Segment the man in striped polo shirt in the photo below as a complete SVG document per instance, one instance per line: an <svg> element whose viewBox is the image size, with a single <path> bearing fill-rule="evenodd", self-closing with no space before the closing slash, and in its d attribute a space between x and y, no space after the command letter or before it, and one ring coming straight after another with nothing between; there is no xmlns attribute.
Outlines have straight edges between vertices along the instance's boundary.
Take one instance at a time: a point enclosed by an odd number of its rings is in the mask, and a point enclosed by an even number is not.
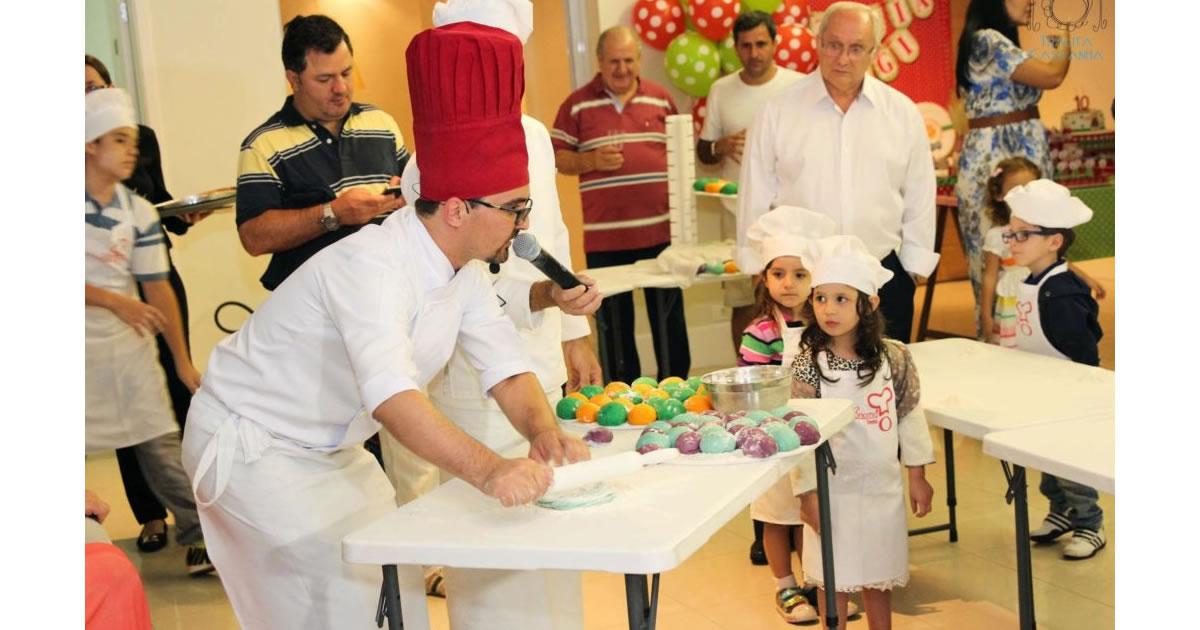
<svg viewBox="0 0 1200 630"><path fill-rule="evenodd" d="M285 74L293 92L278 111L243 140L239 154L236 212L239 236L245 250L253 256L272 254L271 260L260 281L271 291L314 253L358 230L363 225L405 204L398 195L382 194L385 188L399 186L399 178L409 157L400 130L392 117L370 105L353 102L353 53L349 37L335 21L323 15L298 16L285 25L282 49Z"/></svg>
<svg viewBox="0 0 1200 630"><path fill-rule="evenodd" d="M600 70L591 82L572 93L559 108L552 134L557 169L564 174L579 176L584 218L584 245L588 268L622 265L655 257L670 244L665 117L679 113L665 88L639 76L641 52L638 38L629 27L617 26L603 31L597 42L597 59ZM656 356L658 378L687 375L691 364L681 290L676 289L644 289L655 347L662 348L664 333L669 356ZM607 361L611 371L607 378L629 382L641 375L640 364L634 340L633 300L631 292L606 297L596 316Z"/></svg>

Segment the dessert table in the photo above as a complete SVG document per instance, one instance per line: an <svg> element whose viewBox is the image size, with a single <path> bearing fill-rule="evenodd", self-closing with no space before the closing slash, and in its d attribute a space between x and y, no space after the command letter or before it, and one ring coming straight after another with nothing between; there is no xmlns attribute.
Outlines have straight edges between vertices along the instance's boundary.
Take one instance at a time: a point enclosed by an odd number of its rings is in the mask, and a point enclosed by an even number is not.
<svg viewBox="0 0 1200 630"><path fill-rule="evenodd" d="M625 574L627 608L630 630L652 629L656 621L659 575L681 565L731 519L798 463L798 456L746 463L708 466L658 464L609 481L617 495L612 502L567 512L529 506L505 508L460 480L453 480L343 539L343 556L347 562L382 566L384 578L377 623L386 618L391 629L424 630L430 627L424 592L422 564L473 569L595 571ZM821 426L822 440L816 449L819 503L822 532L829 532L828 469L833 463L826 440L853 421L854 411L849 400L790 400L789 405L810 414ZM592 448L593 458L632 450L640 431L615 431L612 444ZM826 584L836 585L832 564L833 553L830 539L822 536ZM595 426L591 424L568 429L580 433Z"/></svg>

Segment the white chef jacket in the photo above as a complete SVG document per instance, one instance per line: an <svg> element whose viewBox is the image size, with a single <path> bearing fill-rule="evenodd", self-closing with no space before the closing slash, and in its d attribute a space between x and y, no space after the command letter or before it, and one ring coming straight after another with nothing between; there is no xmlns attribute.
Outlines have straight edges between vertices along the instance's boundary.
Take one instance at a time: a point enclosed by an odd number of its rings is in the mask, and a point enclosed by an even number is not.
<svg viewBox="0 0 1200 630"><path fill-rule="evenodd" d="M518 257L512 251L497 275L488 274L486 263L474 262L492 279L504 311L515 324L533 363L534 369L544 391L557 390L567 379L567 369L563 359L561 343L588 335L591 331L586 317L567 315L555 307L532 313L529 306L530 285L548 278L529 262ZM534 205L529 217L529 233L536 237L542 247L568 268L572 268L569 234L563 221L557 193L553 150L549 134L544 126L534 118L522 114L522 120L529 157L530 195ZM445 370L428 388L434 400L450 399L459 407L474 401L479 408L497 407L488 397L480 397L481 387L478 376L470 361L465 348L459 347L455 352Z"/></svg>
<svg viewBox="0 0 1200 630"><path fill-rule="evenodd" d="M484 267L467 265L456 273L413 210L402 208L379 225L367 225L354 234L320 251L284 281L238 332L222 341L213 351L202 388L240 416L253 421L273 434L312 449L332 449L367 438L381 428L371 415L381 403L399 392L422 389L444 367L457 342L478 373L484 391L513 375L533 370L511 320L504 316Z"/></svg>
<svg viewBox="0 0 1200 630"><path fill-rule="evenodd" d="M751 86L742 80L740 72L727 75L714 82L707 97L706 104L707 112L699 138L714 143L724 137L744 130L748 131L767 100L806 75L777 65L775 75L765 83ZM740 163L726 156L721 163L721 174L723 178L736 182L740 174ZM731 212L736 213L738 202L734 199L722 199L722 203Z"/></svg>
<svg viewBox="0 0 1200 630"><path fill-rule="evenodd" d="M758 217L779 205L795 205L828 215L837 223L839 233L860 236L872 254L881 260L896 250L905 270L927 277L936 265L939 256L934 252L936 180L923 118L908 96L867 75L860 93L845 114L834 103L819 72L814 72L777 94L763 108L749 132L740 173L736 261L742 269L762 265L746 242L745 231Z"/></svg>

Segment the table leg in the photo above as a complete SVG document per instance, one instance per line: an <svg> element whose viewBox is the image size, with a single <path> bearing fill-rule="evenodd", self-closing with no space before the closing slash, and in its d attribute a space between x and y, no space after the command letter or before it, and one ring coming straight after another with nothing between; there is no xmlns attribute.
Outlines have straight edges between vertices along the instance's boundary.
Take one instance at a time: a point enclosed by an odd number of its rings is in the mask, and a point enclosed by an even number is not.
<svg viewBox="0 0 1200 630"><path fill-rule="evenodd" d="M386 617L389 630L403 630L402 612L400 607L399 584L396 565L383 565L383 582L379 605L376 617L376 627L382 627L384 618Z"/></svg>
<svg viewBox="0 0 1200 630"><path fill-rule="evenodd" d="M935 267L926 280L922 309L918 324L916 339L917 343L926 339L928 327L935 286L937 282L938 266ZM944 236L946 214L950 209L946 206L938 206L936 216L935 239L935 252L940 253Z"/></svg>
<svg viewBox="0 0 1200 630"><path fill-rule="evenodd" d="M1006 497L1007 501L1014 504L1018 586L1019 617L1021 630L1034 630L1036 626L1034 606L1027 496L1026 471L1024 467L1015 465L1010 468L1008 462L1002 462L1009 487Z"/></svg>
<svg viewBox="0 0 1200 630"><path fill-rule="evenodd" d="M668 301L665 296L666 290L654 290L658 316L658 321L652 323L657 332L655 345L656 363L669 369L670 365L670 345L668 337L667 314ZM677 375L668 373L667 376L679 376L687 379L688 374Z"/></svg>
<svg viewBox="0 0 1200 630"><path fill-rule="evenodd" d="M957 542L958 538L956 512L956 491L953 437L953 432L944 429L944 454L946 465L946 477L947 503L949 515L949 523L909 530L909 537L942 531L949 531L949 539L951 543Z"/></svg>
<svg viewBox="0 0 1200 630"><path fill-rule="evenodd" d="M648 594L647 589L647 576L639 574L625 574L625 580L628 618L630 630L654 630L656 623L659 590L660 574L654 574L651 579L652 585Z"/></svg>
<svg viewBox="0 0 1200 630"><path fill-rule="evenodd" d="M836 585L835 581L829 492L827 468L836 472L836 464L827 441L816 448L816 466L822 564L825 593L826 627L830 630L837 630L838 622L836 599Z"/></svg>

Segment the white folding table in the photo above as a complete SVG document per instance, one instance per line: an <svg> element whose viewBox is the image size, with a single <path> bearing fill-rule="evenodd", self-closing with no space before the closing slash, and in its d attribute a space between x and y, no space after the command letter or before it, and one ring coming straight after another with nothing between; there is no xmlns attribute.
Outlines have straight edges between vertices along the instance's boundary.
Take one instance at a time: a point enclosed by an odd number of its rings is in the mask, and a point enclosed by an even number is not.
<svg viewBox="0 0 1200 630"><path fill-rule="evenodd" d="M1084 415L1080 418L1004 431L991 432L983 438L983 452L1002 461L1009 480L1009 498L1014 504L1015 517L1020 626L1023 630L1035 628L1026 480L1025 467L1031 467L1053 475L1090 486L1110 494L1115 493L1114 468L1115 428L1114 415L1112 410Z"/></svg>
<svg viewBox="0 0 1200 630"><path fill-rule="evenodd" d="M424 630L430 627L424 593L422 564L477 569L597 571L625 574L630 630L653 629L656 617L659 573L678 567L739 512L797 464L798 456L768 461L716 466L666 464L650 467L611 481L620 493L611 503L572 511L556 511L530 506L506 509L460 480L453 480L343 539L343 556L347 562L383 566L384 583L377 623L387 617L390 629ZM816 451L822 532L829 532L827 469L832 463L826 440L854 420L853 406L848 400L791 400L791 406L804 410L820 422L823 439ZM631 449L641 431L616 431L613 444L592 449L594 458ZM826 584L835 585L830 539L823 536ZM649 591L646 577L654 576Z"/></svg>
<svg viewBox="0 0 1200 630"><path fill-rule="evenodd" d="M990 433L1076 418L1091 413L1113 413L1115 374L1109 370L961 338L951 338L908 344L921 382L921 403L929 423L943 429L949 523L910 530L911 536L948 530L950 542L957 542L956 499L953 436L954 431L980 441Z"/></svg>

